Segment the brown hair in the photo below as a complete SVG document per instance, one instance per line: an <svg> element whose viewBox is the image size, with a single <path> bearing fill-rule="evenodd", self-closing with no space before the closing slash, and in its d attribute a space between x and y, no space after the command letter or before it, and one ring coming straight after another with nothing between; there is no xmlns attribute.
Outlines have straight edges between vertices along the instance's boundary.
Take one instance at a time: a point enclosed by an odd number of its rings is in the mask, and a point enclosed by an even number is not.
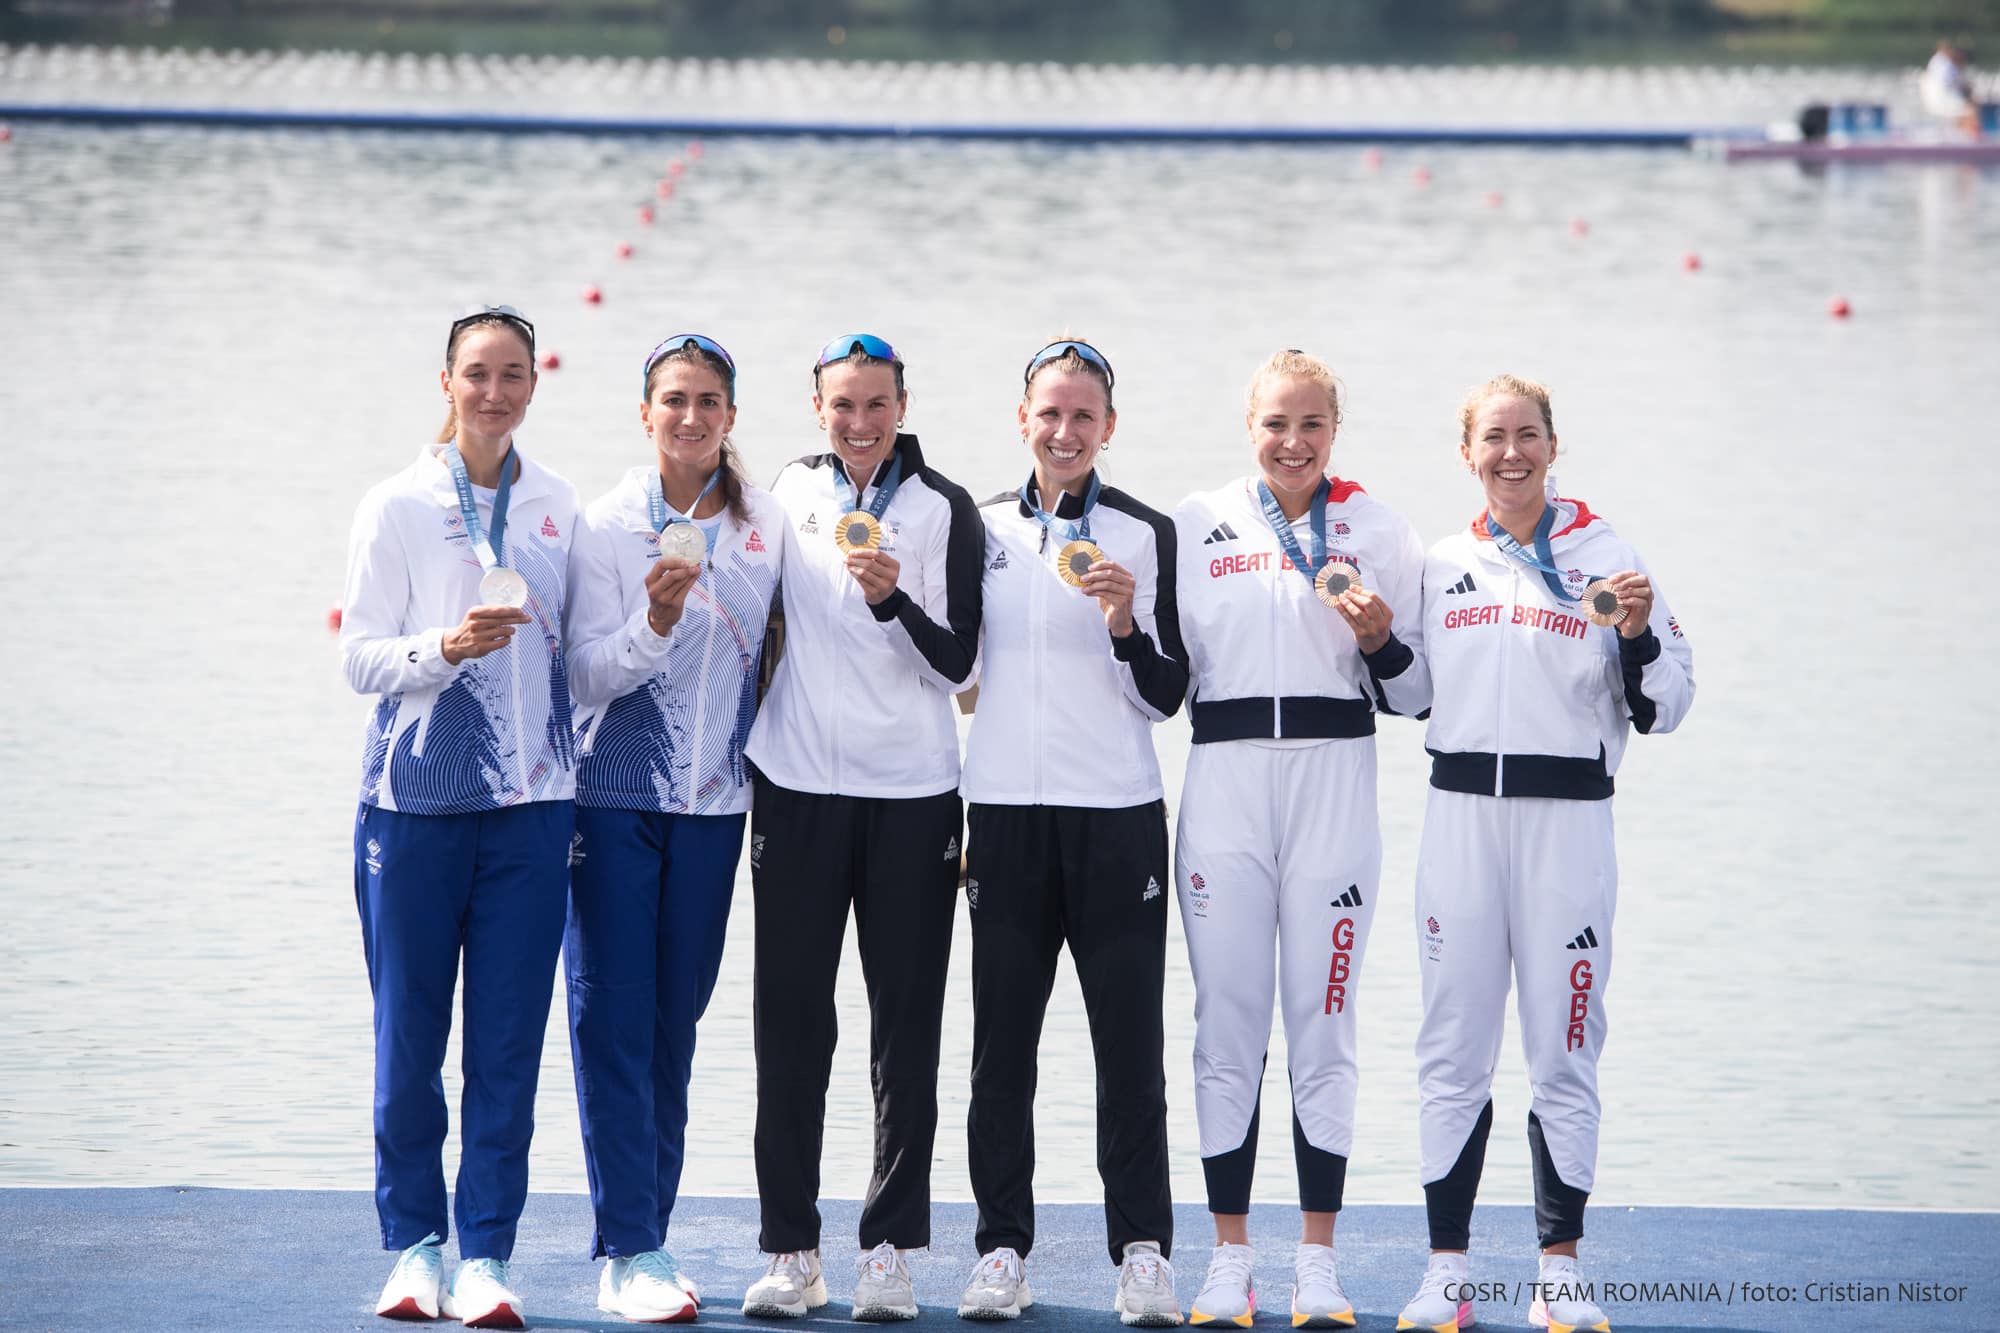
<svg viewBox="0 0 2000 1333"><path fill-rule="evenodd" d="M729 362L689 340L680 347L659 356L648 370L645 379L645 396L649 402L661 367L670 362L681 362L713 371L722 381L728 406L735 407L734 387L735 373ZM721 477L717 486L729 515L739 523L748 523L749 515L744 494L745 479L740 457L730 436L725 435L721 443L720 460Z"/></svg>
<svg viewBox="0 0 2000 1333"><path fill-rule="evenodd" d="M813 372L815 392L819 394L823 369L836 365L863 366L870 365L884 365L892 368L895 384L896 395L899 400L905 397L904 364L901 360L871 356L857 344L844 356L832 361L816 363Z"/></svg>
<svg viewBox="0 0 2000 1333"><path fill-rule="evenodd" d="M1539 383L1503 372L1470 391L1462 403L1459 413L1463 445L1470 446L1471 431L1479 409L1488 398L1500 395L1521 397L1535 403L1539 409L1545 429L1551 440L1555 439L1549 390Z"/></svg>
<svg viewBox="0 0 2000 1333"><path fill-rule="evenodd" d="M1034 379L1047 370L1054 369L1070 374L1085 373L1097 379L1104 389L1107 411L1114 411L1112 380L1105 367L1086 359L1073 347L1068 347L1059 355L1037 365L1025 376L1023 395L1024 403L1029 399ZM1089 344L1088 340L1071 333L1066 332L1046 341L1045 347L1065 342Z"/></svg>
<svg viewBox="0 0 2000 1333"><path fill-rule="evenodd" d="M1253 374L1246 391L1246 414L1254 413L1258 394L1269 381L1284 378L1296 378L1310 381L1323 389L1329 400L1333 425L1337 429L1343 417L1342 398L1339 382L1327 364L1319 358L1296 348L1288 348L1272 354Z"/></svg>
<svg viewBox="0 0 2000 1333"><path fill-rule="evenodd" d="M464 319L454 325L449 336L444 368L448 375L453 370L460 345L467 334L475 328L489 327L498 328L511 333L528 350L529 372L531 378L535 375L533 342L523 334L521 325L517 321L497 312L490 312ZM448 404L447 415L437 437L437 443L450 443L456 436L456 410L455 401Z"/></svg>

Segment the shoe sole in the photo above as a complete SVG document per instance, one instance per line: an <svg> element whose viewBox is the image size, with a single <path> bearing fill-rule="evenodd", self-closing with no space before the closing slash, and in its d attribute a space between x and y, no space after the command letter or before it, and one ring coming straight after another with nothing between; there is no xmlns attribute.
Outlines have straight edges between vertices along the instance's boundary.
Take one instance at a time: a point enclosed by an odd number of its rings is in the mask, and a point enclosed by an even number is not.
<svg viewBox="0 0 2000 1333"><path fill-rule="evenodd" d="M1211 1315L1195 1310L1190 1312L1186 1322L1191 1326L1200 1327L1223 1323L1227 1323L1243 1328L1251 1328L1254 1322L1254 1307L1250 1310L1239 1316L1225 1316Z"/></svg>
<svg viewBox="0 0 2000 1333"><path fill-rule="evenodd" d="M1609 1333L1610 1327L1608 1318L1593 1324L1583 1325L1569 1325L1554 1321L1548 1313L1545 1301L1538 1297L1530 1306L1529 1321L1532 1326L1546 1328L1552 1333Z"/></svg>
<svg viewBox="0 0 2000 1333"><path fill-rule="evenodd" d="M1180 1314L1156 1313L1130 1313L1121 1311L1119 1315L1122 1324L1129 1327L1180 1327L1184 1321Z"/></svg>
<svg viewBox="0 0 2000 1333"><path fill-rule="evenodd" d="M963 1304L958 1307L957 1314L959 1318L973 1321L1000 1321L1017 1319L1023 1310L1032 1306L1032 1300L1020 1301L1004 1306L992 1306Z"/></svg>
<svg viewBox="0 0 2000 1333"><path fill-rule="evenodd" d="M1399 1316L1397 1330L1429 1329L1434 1333L1456 1333L1476 1326L1476 1317L1470 1303L1463 1303L1454 1322L1431 1325L1420 1324L1405 1317Z"/></svg>
<svg viewBox="0 0 2000 1333"><path fill-rule="evenodd" d="M509 1303L504 1302L482 1313L467 1319L455 1314L441 1304L442 1315L448 1319L459 1319L466 1328L482 1328L521 1329L527 1326L519 1310Z"/></svg>
<svg viewBox="0 0 2000 1333"><path fill-rule="evenodd" d="M1296 1311L1292 1314L1292 1328L1329 1328L1333 1327L1352 1328L1356 1326L1356 1318L1351 1307L1347 1311L1339 1313L1304 1314Z"/></svg>
<svg viewBox="0 0 2000 1333"><path fill-rule="evenodd" d="M416 1297L405 1297L391 1308L377 1308L376 1313L378 1317L400 1320L423 1321L436 1320L439 1316L436 1311L426 1311Z"/></svg>
<svg viewBox="0 0 2000 1333"><path fill-rule="evenodd" d="M697 1316L697 1307L692 1304L672 1313L639 1315L630 1313L619 1307L600 1301L597 1306L600 1311L634 1323L670 1323L693 1322Z"/></svg>
<svg viewBox="0 0 2000 1333"><path fill-rule="evenodd" d="M915 1306L871 1305L852 1307L851 1318L856 1322L889 1322L915 1320L919 1312Z"/></svg>

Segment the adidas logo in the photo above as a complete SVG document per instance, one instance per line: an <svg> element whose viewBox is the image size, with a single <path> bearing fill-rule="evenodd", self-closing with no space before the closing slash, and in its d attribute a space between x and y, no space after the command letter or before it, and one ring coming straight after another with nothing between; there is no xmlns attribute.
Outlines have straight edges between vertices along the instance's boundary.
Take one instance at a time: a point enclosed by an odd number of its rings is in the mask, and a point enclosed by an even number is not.
<svg viewBox="0 0 2000 1333"><path fill-rule="evenodd" d="M1472 593L1477 590L1472 575L1468 571L1458 583L1444 590L1447 595Z"/></svg>
<svg viewBox="0 0 2000 1333"><path fill-rule="evenodd" d="M995 558L987 568L993 570L999 570L1007 568L1009 564L1005 550L1001 550L996 554Z"/></svg>
<svg viewBox="0 0 2000 1333"><path fill-rule="evenodd" d="M957 859L960 854L960 849L958 837L954 834L949 840L944 852L943 859L947 861Z"/></svg>
<svg viewBox="0 0 2000 1333"><path fill-rule="evenodd" d="M553 522L552 516L546 515L540 529L540 533L544 538L559 539L561 535L559 530Z"/></svg>
<svg viewBox="0 0 2000 1333"><path fill-rule="evenodd" d="M1579 935L1572 941L1566 945L1566 948L1574 950L1585 950L1598 947L1599 942L1594 932L1594 928L1587 927L1585 931Z"/></svg>
<svg viewBox="0 0 2000 1333"><path fill-rule="evenodd" d="M1330 903L1330 905L1344 908L1357 908L1363 905L1363 898L1358 889L1358 884L1349 886L1347 890L1337 899Z"/></svg>
<svg viewBox="0 0 2000 1333"><path fill-rule="evenodd" d="M751 837L751 850L750 861L753 869L760 866L765 842L765 835L757 834Z"/></svg>
<svg viewBox="0 0 2000 1333"><path fill-rule="evenodd" d="M587 857L583 849L583 836L580 832L573 835L568 854L568 863L572 868L578 865Z"/></svg>
<svg viewBox="0 0 2000 1333"><path fill-rule="evenodd" d="M757 531L753 529L746 540L744 549L749 552L762 553L766 552L766 547Z"/></svg>
<svg viewBox="0 0 2000 1333"><path fill-rule="evenodd" d="M1239 540L1238 535L1228 523L1224 522L1215 528L1209 536L1205 539L1203 544L1212 544Z"/></svg>
<svg viewBox="0 0 2000 1333"><path fill-rule="evenodd" d="M1149 876L1148 884L1142 896L1142 901L1149 901L1160 896L1162 891L1155 877Z"/></svg>
<svg viewBox="0 0 2000 1333"><path fill-rule="evenodd" d="M801 533L808 534L815 534L819 530L815 513L809 513L808 517L800 528Z"/></svg>

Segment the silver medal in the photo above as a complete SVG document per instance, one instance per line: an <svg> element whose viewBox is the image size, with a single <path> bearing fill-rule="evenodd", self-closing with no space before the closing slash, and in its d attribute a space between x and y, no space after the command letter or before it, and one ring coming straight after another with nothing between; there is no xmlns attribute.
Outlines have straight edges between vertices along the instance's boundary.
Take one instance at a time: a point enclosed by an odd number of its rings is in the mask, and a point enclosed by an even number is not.
<svg viewBox="0 0 2000 1333"><path fill-rule="evenodd" d="M508 568L495 566L484 573L479 586L479 595L482 605L518 608L524 605L528 598L529 588L524 578L517 572Z"/></svg>
<svg viewBox="0 0 2000 1333"><path fill-rule="evenodd" d="M706 536L696 524L689 522L674 522L667 525L660 534L660 556L665 557L675 557L691 563L698 563L705 558L708 550L708 542Z"/></svg>

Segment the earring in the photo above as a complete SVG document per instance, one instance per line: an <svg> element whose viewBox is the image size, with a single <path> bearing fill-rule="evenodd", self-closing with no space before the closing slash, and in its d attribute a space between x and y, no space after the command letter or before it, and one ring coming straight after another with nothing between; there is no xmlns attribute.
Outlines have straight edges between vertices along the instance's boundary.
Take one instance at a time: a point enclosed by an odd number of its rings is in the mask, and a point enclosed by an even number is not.
<svg viewBox="0 0 2000 1333"><path fill-rule="evenodd" d="M905 423L903 419L899 418L896 427L899 431L903 429Z"/></svg>

